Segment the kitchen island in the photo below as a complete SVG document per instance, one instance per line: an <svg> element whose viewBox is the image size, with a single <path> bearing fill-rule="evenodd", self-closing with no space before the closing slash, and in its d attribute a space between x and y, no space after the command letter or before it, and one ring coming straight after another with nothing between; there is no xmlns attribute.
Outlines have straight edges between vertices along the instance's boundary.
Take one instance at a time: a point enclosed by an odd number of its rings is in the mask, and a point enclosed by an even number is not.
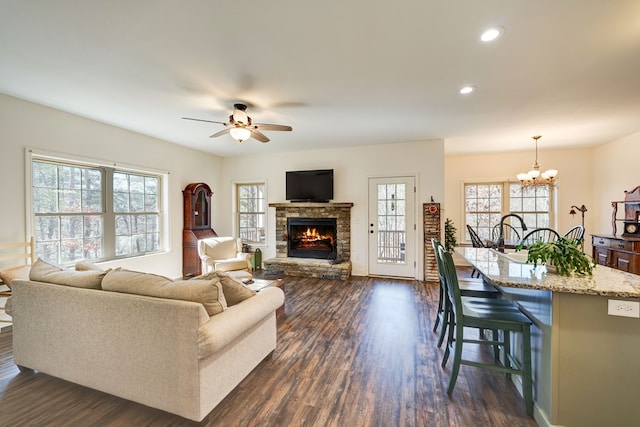
<svg viewBox="0 0 640 427"><path fill-rule="evenodd" d="M566 277L550 272L543 266L534 267L526 262L526 255L521 252L503 254L492 249L459 247L454 250L480 272L485 280L499 287L504 297L515 302L533 320L532 337L535 409L534 414L537 424L555 426L636 426L640 421L640 318L607 314L612 311L618 314L635 315L632 307L640 303L640 276L601 266L596 267L592 276L575 275Z"/></svg>

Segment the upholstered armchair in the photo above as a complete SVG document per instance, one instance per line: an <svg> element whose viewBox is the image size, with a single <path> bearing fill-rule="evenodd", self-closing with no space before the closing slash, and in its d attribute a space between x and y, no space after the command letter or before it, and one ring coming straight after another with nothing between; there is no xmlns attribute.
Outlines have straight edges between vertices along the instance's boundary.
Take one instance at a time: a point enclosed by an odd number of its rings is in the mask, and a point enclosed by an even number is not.
<svg viewBox="0 0 640 427"><path fill-rule="evenodd" d="M252 279L250 259L251 253L242 253L242 244L241 239L230 237L213 237L204 239L198 241L198 251L202 264L202 273L204 274L213 271L222 271L226 272L231 276L238 279Z"/></svg>

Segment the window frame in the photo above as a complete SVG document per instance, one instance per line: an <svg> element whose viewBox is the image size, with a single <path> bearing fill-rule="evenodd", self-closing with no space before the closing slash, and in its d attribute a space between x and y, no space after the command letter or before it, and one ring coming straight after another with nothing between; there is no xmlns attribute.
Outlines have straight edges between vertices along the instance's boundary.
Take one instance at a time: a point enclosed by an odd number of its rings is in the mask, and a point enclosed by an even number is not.
<svg viewBox="0 0 640 427"><path fill-rule="evenodd" d="M254 247L267 247L268 211L268 197L267 184L266 180L252 180L250 181L237 181L233 183L233 191L234 221L235 223L233 228L237 238L242 238L242 234L240 229L241 225L240 215L247 214L262 215L263 220L264 240L262 241L253 241L242 239L242 242ZM264 211L260 212L242 212L240 204L240 187L244 186L263 186L263 191Z"/></svg>
<svg viewBox="0 0 640 427"><path fill-rule="evenodd" d="M68 165L82 168L99 169L102 175L102 206L100 214L103 219L103 236L102 257L96 259L85 258L94 262L102 262L146 256L169 251L169 220L168 216L169 182L169 172L151 168L88 158L61 153L49 152L26 147L25 164L25 171L26 195L25 199L26 209L27 236L35 236L36 222L36 213L33 209L33 164L38 161L61 165ZM115 218L118 213L114 212L113 201L113 175L116 172L135 175L150 176L158 178L157 195L157 210L158 246L155 250L123 255L116 255ZM72 265L76 260L61 265ZM86 215L83 211L77 215Z"/></svg>
<svg viewBox="0 0 640 427"><path fill-rule="evenodd" d="M468 233L466 226L466 185L489 185L493 184L501 186L501 216L511 213L510 208L510 186L513 184L519 184L519 181L494 179L477 179L473 180L461 181L461 198L460 221L461 227L459 227L460 237L460 243L470 245L472 241L467 237ZM548 212L549 216L549 227L554 229L557 222L556 206L557 200L557 194L555 185L549 184L549 208ZM518 210L512 212L522 216ZM527 232L533 229L530 226Z"/></svg>

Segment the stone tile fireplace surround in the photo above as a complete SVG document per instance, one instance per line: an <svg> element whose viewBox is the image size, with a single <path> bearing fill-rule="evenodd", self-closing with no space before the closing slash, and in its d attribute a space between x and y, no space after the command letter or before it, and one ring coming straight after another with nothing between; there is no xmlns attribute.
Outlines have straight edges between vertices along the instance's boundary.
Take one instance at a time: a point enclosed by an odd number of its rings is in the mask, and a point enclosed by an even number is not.
<svg viewBox="0 0 640 427"><path fill-rule="evenodd" d="M351 260L350 237L351 209L354 203L320 203L293 202L289 203L270 203L268 207L276 207L276 257L264 261L265 272L268 274L323 278L344 280L350 277L352 268ZM333 264L327 259L305 258L288 257L288 218L336 218L336 232L338 241L337 248L337 258L343 262Z"/></svg>

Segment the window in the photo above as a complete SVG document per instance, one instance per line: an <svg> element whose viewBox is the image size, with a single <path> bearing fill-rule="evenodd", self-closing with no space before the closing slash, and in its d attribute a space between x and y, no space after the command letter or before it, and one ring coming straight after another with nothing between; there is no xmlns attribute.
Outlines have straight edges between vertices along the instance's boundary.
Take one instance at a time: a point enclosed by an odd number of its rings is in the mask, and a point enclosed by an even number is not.
<svg viewBox="0 0 640 427"><path fill-rule="evenodd" d="M266 202L265 185L262 183L252 183L250 184L237 184L236 188L237 200L237 213L238 235L244 243L265 244L266 240Z"/></svg>
<svg viewBox="0 0 640 427"><path fill-rule="evenodd" d="M158 204L158 190L159 178L155 176L149 176L120 172L113 172L113 208L115 215L115 256L129 256L158 250L159 243Z"/></svg>
<svg viewBox="0 0 640 427"><path fill-rule="evenodd" d="M33 232L36 242L36 255L46 261L63 265L83 260L106 260L118 257L128 257L158 251L161 246L160 226L161 220L160 203L161 175L126 171L110 167L47 159L33 155L31 165Z"/></svg>
<svg viewBox="0 0 640 427"><path fill-rule="evenodd" d="M553 187L547 186L522 187L520 183L497 182L489 183L464 183L465 211L464 217L465 240L470 241L470 237L466 228L467 224L476 230L482 240L495 240L499 232L498 225L503 215L513 213L522 217L529 230L544 227L552 227L552 203ZM506 223L514 227L520 238L524 237L520 223L514 218L507 218ZM511 238L515 236L505 236Z"/></svg>

